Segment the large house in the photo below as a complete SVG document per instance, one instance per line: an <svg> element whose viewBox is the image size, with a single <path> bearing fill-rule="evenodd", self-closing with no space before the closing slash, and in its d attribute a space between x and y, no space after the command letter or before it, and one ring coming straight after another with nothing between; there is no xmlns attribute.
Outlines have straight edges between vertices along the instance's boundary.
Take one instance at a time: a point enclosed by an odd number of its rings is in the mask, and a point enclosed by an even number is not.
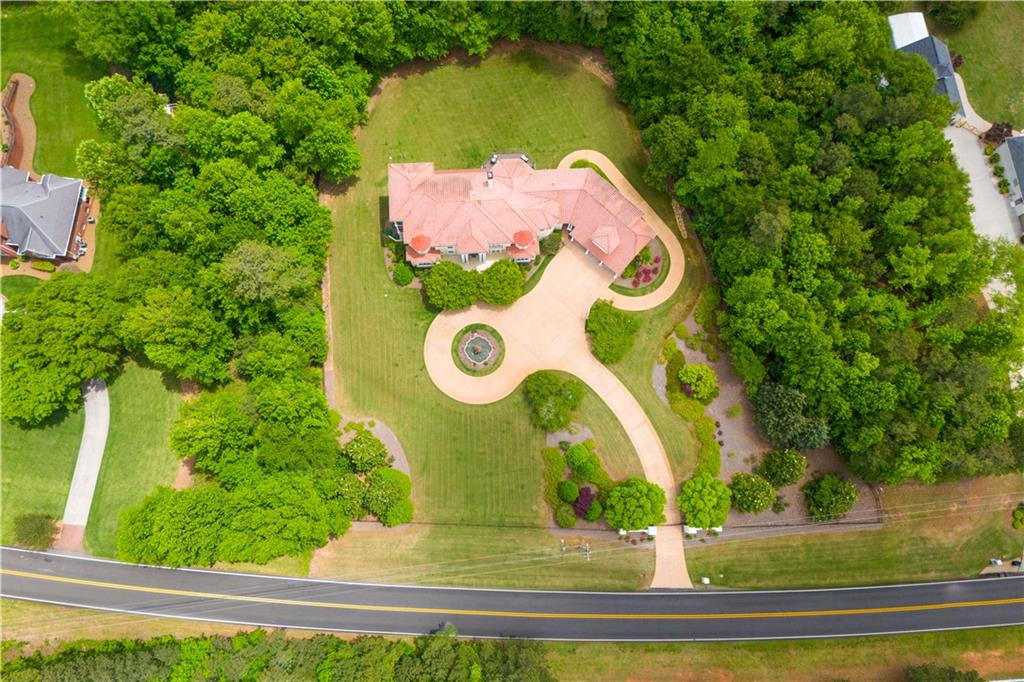
<svg viewBox="0 0 1024 682"><path fill-rule="evenodd" d="M945 43L929 33L923 13L918 12L910 12L888 16L893 39L893 47L901 51L918 55L924 58L932 68L936 77L936 92L946 96L957 108L957 113L961 118L965 115L960 92L954 74L954 66L948 47Z"/></svg>
<svg viewBox="0 0 1024 682"><path fill-rule="evenodd" d="M1006 139L996 150L1000 157L999 164L1005 168L1005 177L1009 184L1009 199L1020 226L1022 233L1024 233L1024 136L1017 135Z"/></svg>
<svg viewBox="0 0 1024 682"><path fill-rule="evenodd" d="M524 154L493 155L482 168L465 170L436 170L432 162L395 164L388 166L389 216L388 236L405 244L407 260L417 267L428 267L445 258L469 267L478 267L493 259L510 258L518 262L529 262L539 254L539 241L560 229L617 276L656 235L641 211L595 171L588 168L536 170Z"/></svg>
<svg viewBox="0 0 1024 682"><path fill-rule="evenodd" d="M26 171L7 166L0 168L0 250L5 257L31 256L49 260L68 258L76 260L82 250L76 237L85 220L84 204L87 200L87 191L82 180L48 174L35 183Z"/></svg>

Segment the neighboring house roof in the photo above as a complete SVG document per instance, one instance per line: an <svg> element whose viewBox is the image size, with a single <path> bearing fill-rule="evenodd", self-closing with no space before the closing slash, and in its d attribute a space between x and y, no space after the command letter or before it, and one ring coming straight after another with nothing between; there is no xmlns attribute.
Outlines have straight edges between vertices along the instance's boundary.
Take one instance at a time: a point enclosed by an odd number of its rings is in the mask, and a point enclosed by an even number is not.
<svg viewBox="0 0 1024 682"><path fill-rule="evenodd" d="M953 63L948 47L944 42L933 36L927 36L918 40L900 47L901 51L919 55L927 61L934 71L937 81L935 90L939 94L946 95L950 101L957 105L957 109L961 116L965 114L962 104L962 99L955 79Z"/></svg>
<svg viewBox="0 0 1024 682"><path fill-rule="evenodd" d="M403 239L406 244L422 244L421 236L436 248L455 247L457 254L488 252L492 246L505 245L513 258L537 254L539 233L566 223L574 225L572 236L612 271L619 273L654 236L654 230L644 221L642 212L595 172L589 168L536 170L518 158L500 158L487 169L436 171L432 163L391 164L388 168L390 221L403 223Z"/></svg>
<svg viewBox="0 0 1024 682"><path fill-rule="evenodd" d="M925 58L935 72L937 78L951 77L954 72L951 55L945 43L933 36L926 37L900 48L902 51L917 54Z"/></svg>
<svg viewBox="0 0 1024 682"><path fill-rule="evenodd" d="M0 171L0 214L8 247L15 247L19 255L31 254L41 258L51 259L65 256L68 251L83 183L82 180L47 174L38 183L30 180L27 172L11 167L3 167Z"/></svg>
<svg viewBox="0 0 1024 682"><path fill-rule="evenodd" d="M1019 191L1024 192L1024 136L1009 137L1005 142L1013 168L1014 173L1018 182Z"/></svg>
<svg viewBox="0 0 1024 682"><path fill-rule="evenodd" d="M892 32L894 48L898 49L927 37L929 33L923 13L919 12L909 12L889 16L888 19Z"/></svg>

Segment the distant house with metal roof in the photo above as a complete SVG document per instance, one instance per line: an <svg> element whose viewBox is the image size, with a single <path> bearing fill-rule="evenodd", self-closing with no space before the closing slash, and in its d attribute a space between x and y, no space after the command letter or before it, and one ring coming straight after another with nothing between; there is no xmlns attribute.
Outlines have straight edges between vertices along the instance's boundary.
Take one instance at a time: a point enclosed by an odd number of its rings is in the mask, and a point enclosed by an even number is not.
<svg viewBox="0 0 1024 682"><path fill-rule="evenodd" d="M955 79L953 62L948 47L945 43L929 33L922 12L908 12L887 17L892 31L894 48L907 53L916 54L924 58L932 68L936 77L936 92L945 96L956 105L959 117L965 116L960 91Z"/></svg>
<svg viewBox="0 0 1024 682"><path fill-rule="evenodd" d="M82 180L49 174L45 175L37 182L33 181L27 172L9 166L0 168L0 249L5 256L31 256L43 259L77 258L78 246L72 243L72 238L80 213L82 203L86 198L86 189Z"/></svg>
<svg viewBox="0 0 1024 682"><path fill-rule="evenodd" d="M1008 198L1020 224L1021 230L1024 231L1024 136L1014 136L1006 139L996 150L1000 157L999 164L1005 168L1005 177L1009 184L1009 193Z"/></svg>
<svg viewBox="0 0 1024 682"><path fill-rule="evenodd" d="M446 258L467 267L485 267L489 259L510 258L518 262L530 262L540 253L539 241L562 228L572 241L579 244L604 267L618 275L655 236L653 228L645 221L642 211L591 168L536 169L525 154L494 155L482 168L465 170L436 170L432 162L388 165L389 221L387 236L406 245L406 260L418 267L428 267Z"/></svg>

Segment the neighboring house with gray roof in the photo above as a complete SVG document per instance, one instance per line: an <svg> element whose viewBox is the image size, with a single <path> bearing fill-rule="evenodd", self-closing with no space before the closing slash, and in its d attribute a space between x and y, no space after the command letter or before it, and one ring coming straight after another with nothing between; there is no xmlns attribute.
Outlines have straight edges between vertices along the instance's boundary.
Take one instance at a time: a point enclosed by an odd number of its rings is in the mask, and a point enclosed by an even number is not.
<svg viewBox="0 0 1024 682"><path fill-rule="evenodd" d="M889 21L893 37L893 46L901 51L921 56L930 64L936 76L936 92L946 96L956 107L960 118L965 116L960 91L955 79L953 62L947 45L936 37L928 34L923 15L919 13L905 13L890 16Z"/></svg>
<svg viewBox="0 0 1024 682"><path fill-rule="evenodd" d="M1022 231L1024 231L1024 135L1007 138L996 150L1000 157L999 164L1005 168L1005 177L1009 184L1009 200L1020 225Z"/></svg>
<svg viewBox="0 0 1024 682"><path fill-rule="evenodd" d="M32 181L27 172L11 167L2 167L0 171L0 242L4 256L30 256L50 260L77 256L78 250L71 242L81 204L87 194L82 180L49 174L43 176L39 182Z"/></svg>

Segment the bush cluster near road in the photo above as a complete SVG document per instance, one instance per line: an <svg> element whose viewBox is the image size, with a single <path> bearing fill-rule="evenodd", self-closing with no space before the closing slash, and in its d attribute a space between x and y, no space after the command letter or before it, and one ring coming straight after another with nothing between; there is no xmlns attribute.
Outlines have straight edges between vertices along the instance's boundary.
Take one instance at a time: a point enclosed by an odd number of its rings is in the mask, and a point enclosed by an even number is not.
<svg viewBox="0 0 1024 682"><path fill-rule="evenodd" d="M604 364L612 364L621 360L633 345L634 339L641 326L640 318L635 314L615 309L610 301L600 300L595 302L589 312L586 322L586 331L590 337L592 352Z"/></svg>
<svg viewBox="0 0 1024 682"><path fill-rule="evenodd" d="M373 636L344 640L328 635L288 639L281 632L270 634L261 630L229 636L202 636L179 640L169 636L146 640L105 640L100 647L91 641L69 643L52 653L18 657L4 662L5 679L15 682L44 679L83 680L87 679L176 680L207 679L264 681L283 680L319 680L323 682L346 682L350 680L533 680L537 682L553 682L541 644L523 640L458 640L452 625L435 634L408 642Z"/></svg>
<svg viewBox="0 0 1024 682"><path fill-rule="evenodd" d="M452 310L468 307L479 301L489 304L502 306L509 305L522 296L525 277L521 268L511 259L501 259L483 271L467 270L452 261L442 261L433 266L423 278L427 298L432 305L442 310Z"/></svg>
<svg viewBox="0 0 1024 682"><path fill-rule="evenodd" d="M596 452L596 443L591 439L577 444L562 443L560 448L548 447L542 453L545 464L545 498L553 510L555 521L560 527L566 528L575 526L579 518L594 522L603 516L613 529L641 530L664 521L665 493L660 487L635 477L615 482L603 468Z"/></svg>
<svg viewBox="0 0 1024 682"><path fill-rule="evenodd" d="M708 474L698 474L683 484L676 503L684 515L685 524L693 528L708 529L722 527L729 512L732 493L723 482Z"/></svg>
<svg viewBox="0 0 1024 682"><path fill-rule="evenodd" d="M806 457L794 450L774 450L765 453L757 473L769 482L774 488L780 488L794 484L801 480L806 469L807 461Z"/></svg>
<svg viewBox="0 0 1024 682"><path fill-rule="evenodd" d="M733 506L742 513L760 513L770 508L776 500L776 493L771 483L757 474L740 472L734 475L729 486L732 494Z"/></svg>

